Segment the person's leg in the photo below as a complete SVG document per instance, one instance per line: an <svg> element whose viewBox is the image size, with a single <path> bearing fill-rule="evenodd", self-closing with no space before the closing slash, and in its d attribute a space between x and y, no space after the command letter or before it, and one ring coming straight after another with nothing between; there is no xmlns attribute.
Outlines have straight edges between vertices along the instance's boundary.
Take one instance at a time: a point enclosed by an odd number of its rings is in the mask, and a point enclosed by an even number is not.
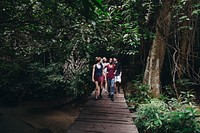
<svg viewBox="0 0 200 133"><path fill-rule="evenodd" d="M102 98L102 94L103 86L103 82L100 82L99 84L100 92L99 97Z"/></svg>
<svg viewBox="0 0 200 133"><path fill-rule="evenodd" d="M116 95L117 86L115 81L114 83L114 91Z"/></svg>
<svg viewBox="0 0 200 133"><path fill-rule="evenodd" d="M103 74L103 76L102 88L104 91L105 87L105 76Z"/></svg>
<svg viewBox="0 0 200 133"><path fill-rule="evenodd" d="M115 95L117 91L117 76L115 76L114 79L114 85Z"/></svg>
<svg viewBox="0 0 200 133"><path fill-rule="evenodd" d="M107 78L105 73L104 72L103 79L103 89L106 94L108 92L107 87Z"/></svg>
<svg viewBox="0 0 200 133"><path fill-rule="evenodd" d="M121 76L119 76L118 81L118 93L120 93L121 85Z"/></svg>
<svg viewBox="0 0 200 133"><path fill-rule="evenodd" d="M120 93L121 80L121 76L115 76L115 88L118 93Z"/></svg>
<svg viewBox="0 0 200 133"><path fill-rule="evenodd" d="M98 98L99 88L98 81L95 81L95 100L99 99Z"/></svg>
<svg viewBox="0 0 200 133"><path fill-rule="evenodd" d="M105 93L108 93L108 84L106 78L105 80L105 85L104 83L105 89Z"/></svg>
<svg viewBox="0 0 200 133"><path fill-rule="evenodd" d="M110 91L111 93L111 79L107 79L108 87L108 91L109 97L111 95Z"/></svg>
<svg viewBox="0 0 200 133"><path fill-rule="evenodd" d="M120 83L118 82L116 82L116 88L118 93L120 93Z"/></svg>
<svg viewBox="0 0 200 133"><path fill-rule="evenodd" d="M111 93L111 100L114 101L114 95L115 91L114 84L115 84L114 80L115 82L114 77L111 81L111 88L110 86L111 90L110 89Z"/></svg>

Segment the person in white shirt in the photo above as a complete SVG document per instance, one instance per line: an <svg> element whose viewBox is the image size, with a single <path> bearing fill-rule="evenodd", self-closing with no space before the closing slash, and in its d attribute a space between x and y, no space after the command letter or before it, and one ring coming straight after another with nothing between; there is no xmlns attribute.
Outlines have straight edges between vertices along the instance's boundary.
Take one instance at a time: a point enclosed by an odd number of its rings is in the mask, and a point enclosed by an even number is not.
<svg viewBox="0 0 200 133"><path fill-rule="evenodd" d="M119 94L120 93L121 81L122 71L122 67L120 62L118 62L117 58L114 58L114 62L116 67L115 74L115 92L116 90Z"/></svg>
<svg viewBox="0 0 200 133"><path fill-rule="evenodd" d="M107 85L107 67L106 67L109 63L108 64L107 59L108 58L104 57L102 59L103 69L104 67L103 72L103 89L106 94L108 92Z"/></svg>

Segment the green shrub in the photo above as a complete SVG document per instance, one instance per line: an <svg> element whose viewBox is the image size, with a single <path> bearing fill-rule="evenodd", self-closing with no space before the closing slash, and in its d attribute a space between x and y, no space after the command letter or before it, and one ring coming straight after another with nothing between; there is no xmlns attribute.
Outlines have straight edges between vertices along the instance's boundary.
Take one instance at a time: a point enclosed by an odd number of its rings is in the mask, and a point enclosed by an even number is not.
<svg viewBox="0 0 200 133"><path fill-rule="evenodd" d="M200 131L199 118L198 118L200 114L198 109L195 107L191 105L182 103L177 100L173 100L171 101L167 104L160 100L156 99L152 99L150 103L146 104L141 104L138 109L137 112L138 117L136 118L135 123L140 133L199 133Z"/></svg>
<svg viewBox="0 0 200 133"><path fill-rule="evenodd" d="M32 82L29 83L32 87L31 91L33 96L37 98L41 98L46 99L60 97L58 98L65 97L66 97L67 100L65 102L74 100L77 97L84 94L85 88L87 84L85 82L87 74L85 73L88 71L77 71L74 73L73 74L73 78L70 79L65 77L63 73L63 67L62 69L63 64L56 63L52 63L46 66L45 68L40 65L42 64L34 63L36 64L32 64L29 68L29 75L33 75L30 77L30 81Z"/></svg>
<svg viewBox="0 0 200 133"><path fill-rule="evenodd" d="M125 95L127 103L128 103L129 107L129 109L135 110L138 106L139 104L143 103L147 103L149 102L151 98L150 93L148 86L148 85L143 84L139 81L135 81L134 79L134 81L130 83L127 87L125 91L126 91Z"/></svg>
<svg viewBox="0 0 200 133"><path fill-rule="evenodd" d="M198 110L192 106L188 105L182 105L181 107L176 109L177 110L171 110L167 115L167 119L163 121L163 124L164 128L163 128L166 133L199 133L200 131L200 127L199 123L200 121L198 120L199 114Z"/></svg>
<svg viewBox="0 0 200 133"><path fill-rule="evenodd" d="M190 103L194 103L197 99L196 98L197 94L195 93L198 91L194 89L198 86L197 83L192 82L188 79L179 79L181 80L177 80L175 84L176 84L176 85L175 89L174 86L170 85L166 86L163 87L164 93L168 98L171 98L175 97L180 100L178 101L183 101L187 103L192 102Z"/></svg>
<svg viewBox="0 0 200 133"><path fill-rule="evenodd" d="M168 112L167 104L166 104L162 101L156 99L152 99L149 104L140 104L140 105L137 111L137 117L135 121L135 123L141 133L146 133L144 132L151 133L157 133L163 125L163 119L165 119L165 113Z"/></svg>
<svg viewBox="0 0 200 133"><path fill-rule="evenodd" d="M28 85L27 89L29 90L27 94L30 97L40 99L47 99L58 96L63 93L64 95L64 89L67 85L61 72L62 70L62 64L56 63L51 63L44 67L43 64L36 62L38 63L32 63L28 66L27 75L29 87Z"/></svg>
<svg viewBox="0 0 200 133"><path fill-rule="evenodd" d="M7 101L12 98L14 100L10 101L13 102L14 101L19 102L24 99L31 100L35 99L40 100L45 100L55 98L59 98L69 96L75 97L78 93L83 93L83 89L79 87L83 85L84 77L82 76L84 73L79 74L75 75L77 77L73 81L69 82L64 78L62 64L60 63L50 63L44 67L43 63L38 62L34 62L36 63L31 63L29 64L25 67L21 68L13 65L13 70L12 68L8 68L7 72L8 71L10 70L10 74L5 77L5 80L1 80L0 91L2 95L7 96L2 100ZM76 92L76 94L73 93ZM5 82L8 81L10 82Z"/></svg>

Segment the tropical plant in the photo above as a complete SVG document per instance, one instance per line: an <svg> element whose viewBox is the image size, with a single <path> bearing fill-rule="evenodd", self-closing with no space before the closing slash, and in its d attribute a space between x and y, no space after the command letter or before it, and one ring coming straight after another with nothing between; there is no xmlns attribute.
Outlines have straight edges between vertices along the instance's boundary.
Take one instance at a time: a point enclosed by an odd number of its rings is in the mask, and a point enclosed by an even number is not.
<svg viewBox="0 0 200 133"><path fill-rule="evenodd" d="M140 104L149 103L149 102L151 98L150 91L149 93L148 85L143 84L139 81L138 81L135 80L130 83L129 84L126 88L125 90L125 94L126 100L130 110L131 110L135 111L138 107Z"/></svg>
<svg viewBox="0 0 200 133"><path fill-rule="evenodd" d="M189 133L187 132L194 133L199 133L200 131L200 121L199 116L200 112L198 108L192 105L186 104L184 104L175 99L172 100L167 104L160 100L156 99L152 99L150 103L148 104L141 104L138 109L137 112L138 117L136 118L135 123L141 133L179 133Z"/></svg>

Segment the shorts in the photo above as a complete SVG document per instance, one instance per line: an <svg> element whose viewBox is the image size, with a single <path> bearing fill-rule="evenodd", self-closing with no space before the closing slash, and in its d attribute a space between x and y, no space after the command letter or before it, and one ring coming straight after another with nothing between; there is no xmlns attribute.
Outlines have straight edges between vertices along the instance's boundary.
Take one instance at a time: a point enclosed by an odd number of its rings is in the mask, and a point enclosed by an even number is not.
<svg viewBox="0 0 200 133"><path fill-rule="evenodd" d="M100 83L101 82L103 82L103 76L96 76L95 75L94 80Z"/></svg>
<svg viewBox="0 0 200 133"><path fill-rule="evenodd" d="M121 76L115 76L115 84L117 82L121 83Z"/></svg>

